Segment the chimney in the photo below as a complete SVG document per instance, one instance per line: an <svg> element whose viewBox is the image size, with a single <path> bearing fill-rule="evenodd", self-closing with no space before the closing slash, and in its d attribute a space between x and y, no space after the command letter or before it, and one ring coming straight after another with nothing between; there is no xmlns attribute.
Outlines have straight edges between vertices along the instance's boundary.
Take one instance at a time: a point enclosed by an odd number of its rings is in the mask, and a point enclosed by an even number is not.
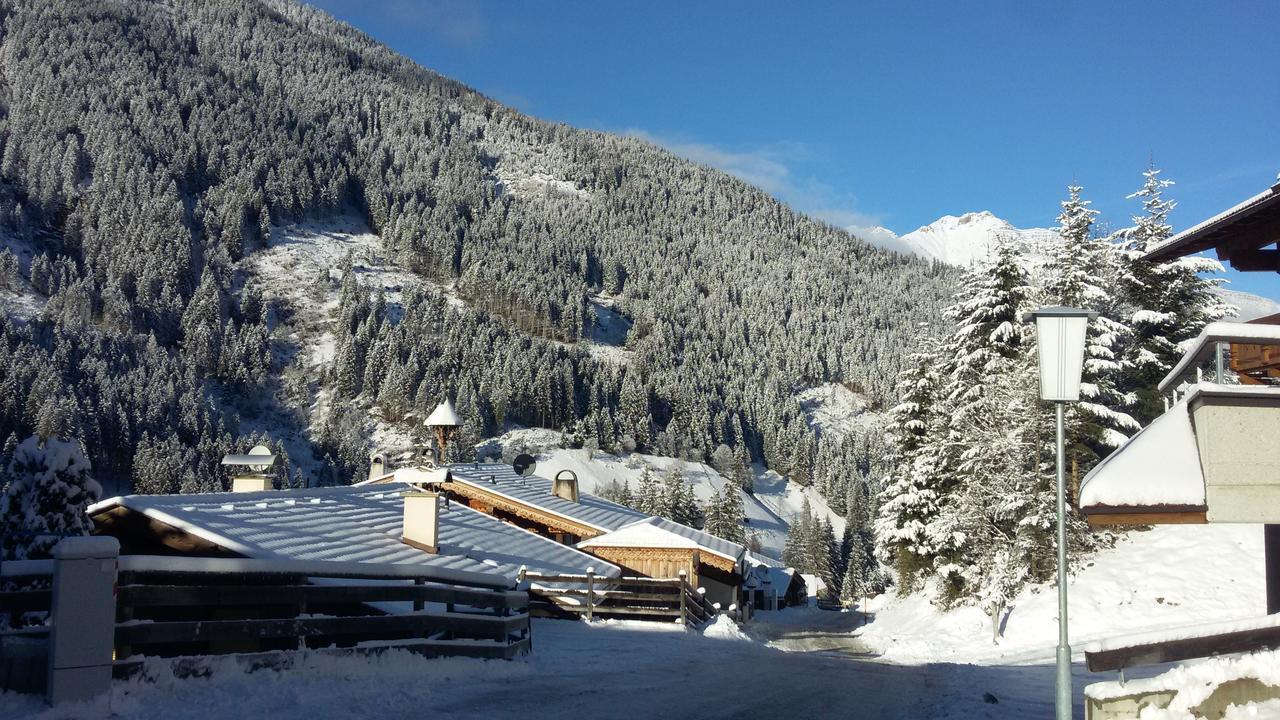
<svg viewBox="0 0 1280 720"><path fill-rule="evenodd" d="M276 463L278 457L263 446L259 445L251 449L249 453L244 455L232 454L224 456L221 464L227 467L232 476L231 491L236 493L265 491L272 490L272 470Z"/></svg>
<svg viewBox="0 0 1280 720"><path fill-rule="evenodd" d="M231 492L235 493L256 492L267 491L272 490L272 481L270 477L262 475L237 475L232 478L232 485Z"/></svg>
<svg viewBox="0 0 1280 720"><path fill-rule="evenodd" d="M384 456L381 452L372 456L370 462L370 468L368 478L370 482L386 474L385 468L387 464Z"/></svg>
<svg viewBox="0 0 1280 720"><path fill-rule="evenodd" d="M579 497L578 480L576 475L573 471L567 470L561 470L555 477L552 488L552 494L565 500L576 503L579 502Z"/></svg>
<svg viewBox="0 0 1280 720"><path fill-rule="evenodd" d="M439 493L413 490L403 494L404 503L402 539L404 543L433 554L438 552Z"/></svg>

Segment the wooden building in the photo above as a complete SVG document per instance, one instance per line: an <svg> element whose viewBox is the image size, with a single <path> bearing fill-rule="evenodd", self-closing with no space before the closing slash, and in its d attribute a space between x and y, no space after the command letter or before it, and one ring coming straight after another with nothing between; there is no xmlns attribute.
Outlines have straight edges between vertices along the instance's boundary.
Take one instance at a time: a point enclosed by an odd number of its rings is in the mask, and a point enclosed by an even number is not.
<svg viewBox="0 0 1280 720"><path fill-rule="evenodd" d="M1280 446L1275 441L1280 432L1280 329L1274 316L1249 323L1211 323L1159 387L1178 396L1171 407L1095 468L1082 483L1079 504L1092 525L1224 522L1264 524L1268 614L1280 612ZM1159 263L1210 250L1238 271L1280 271L1280 180L1262 192L1174 236L1147 251L1146 260ZM1209 382L1205 381L1203 366L1214 360Z"/></svg>
<svg viewBox="0 0 1280 720"><path fill-rule="evenodd" d="M741 606L744 599L742 593L746 569L744 547L693 528L658 517L649 517L616 530L578 543L577 547L621 567L624 571L647 577L675 577L684 571L695 586L704 588L711 601L727 608L731 605Z"/></svg>

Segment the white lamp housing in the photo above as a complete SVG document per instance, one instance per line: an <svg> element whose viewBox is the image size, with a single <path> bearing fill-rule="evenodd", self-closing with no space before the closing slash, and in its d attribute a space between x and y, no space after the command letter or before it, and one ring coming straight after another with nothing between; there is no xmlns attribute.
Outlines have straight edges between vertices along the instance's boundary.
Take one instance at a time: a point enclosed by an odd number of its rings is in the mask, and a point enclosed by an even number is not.
<svg viewBox="0 0 1280 720"><path fill-rule="evenodd" d="M1037 330L1041 400L1055 402L1077 402L1080 397L1080 389L1088 320L1097 316L1095 312L1066 307L1044 307L1029 313L1026 318L1035 320Z"/></svg>

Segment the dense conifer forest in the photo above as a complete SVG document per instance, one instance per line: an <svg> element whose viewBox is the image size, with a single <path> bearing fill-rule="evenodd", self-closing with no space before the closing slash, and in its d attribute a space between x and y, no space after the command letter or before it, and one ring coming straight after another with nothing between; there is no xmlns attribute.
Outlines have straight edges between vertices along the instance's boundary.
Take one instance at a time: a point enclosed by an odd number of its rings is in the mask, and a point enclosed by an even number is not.
<svg viewBox="0 0 1280 720"><path fill-rule="evenodd" d="M958 276L945 266L886 251L795 212L754 187L637 139L581 130L532 119L409 61L325 14L286 0L167 0L127 3L92 0L0 0L0 297L10 300L0 327L0 435L9 453L27 436L78 438L105 486L155 492L221 489L220 455L265 440L260 415L294 425L309 437L308 455L283 468L281 482L348 482L367 461L370 406L393 418L454 398L472 436L492 434L511 423L560 428L607 448L641 448L676 456L710 458L722 446L741 462L755 460L805 483L816 482L841 505L869 470L871 438L825 446L805 421L795 392L820 383L842 383L885 408L918 336L939 322ZM379 235L393 262L429 282L392 303L348 274L331 278L339 297L334 363L316 378L299 372L288 302L260 288L242 261L269 247L281 226L354 211ZM601 302L628 322L625 362L601 360L588 351ZM319 420L311 415L322 393L334 399ZM819 454L831 461L814 475Z"/></svg>

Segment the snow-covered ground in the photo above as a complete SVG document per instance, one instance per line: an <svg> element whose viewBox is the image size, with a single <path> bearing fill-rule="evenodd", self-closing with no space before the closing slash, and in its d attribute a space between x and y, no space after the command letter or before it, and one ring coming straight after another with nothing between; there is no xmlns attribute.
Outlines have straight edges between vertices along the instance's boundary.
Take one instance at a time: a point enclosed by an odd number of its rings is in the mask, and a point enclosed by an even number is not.
<svg viewBox="0 0 1280 720"><path fill-rule="evenodd" d="M625 363L631 360L633 352L625 348L625 342L632 325L631 321L615 309L613 298L607 295L594 295L590 301L591 309L594 315L594 323L590 340L584 343L594 359L610 362Z"/></svg>
<svg viewBox="0 0 1280 720"><path fill-rule="evenodd" d="M583 491L593 493L611 483L625 484L635 491L646 466L657 477L679 466L699 502L706 503L729 481L707 464L633 452L621 457L598 451L589 454L586 450L560 448L560 433L546 430L522 429L512 431L492 441L503 448L525 448L537 454L538 474L551 477L562 470L572 470L577 474ZM780 559L791 521L800 514L807 497L814 513L830 519L838 538L844 533L845 520L832 510L815 489L790 482L776 473L755 466L754 494L742 493L748 534L754 536L766 554Z"/></svg>
<svg viewBox="0 0 1280 720"><path fill-rule="evenodd" d="M0 230L0 248L7 249L12 252L18 261L20 276L18 287L0 288L0 314L19 320L28 320L38 315L45 305L46 299L37 292L26 279L29 275L32 261L35 256L34 246L22 239Z"/></svg>
<svg viewBox="0 0 1280 720"><path fill-rule="evenodd" d="M1099 552L1070 578L1068 615L1072 648L1079 654L1091 642L1119 634L1163 630L1202 623L1256 617L1265 614L1265 584L1261 525L1168 525L1126 535L1114 548ZM871 600L867 609L872 621L856 634L861 647L897 662L969 662L1010 664L1051 661L1056 644L1057 597L1053 584L1026 589L1011 606L999 644L992 644L989 616L973 606L940 613L922 592L902 598L889 595Z"/></svg>
<svg viewBox="0 0 1280 720"><path fill-rule="evenodd" d="M1227 319L1245 322L1266 316L1280 313L1280 303L1272 299L1245 292L1219 287L1215 291L1225 302L1237 308L1236 313Z"/></svg>
<svg viewBox="0 0 1280 720"><path fill-rule="evenodd" d="M804 390L796 395L808 422L819 434L830 433L836 436L842 436L856 430L864 430L884 424L884 415L871 411L868 398L843 385L835 383L825 383Z"/></svg>

